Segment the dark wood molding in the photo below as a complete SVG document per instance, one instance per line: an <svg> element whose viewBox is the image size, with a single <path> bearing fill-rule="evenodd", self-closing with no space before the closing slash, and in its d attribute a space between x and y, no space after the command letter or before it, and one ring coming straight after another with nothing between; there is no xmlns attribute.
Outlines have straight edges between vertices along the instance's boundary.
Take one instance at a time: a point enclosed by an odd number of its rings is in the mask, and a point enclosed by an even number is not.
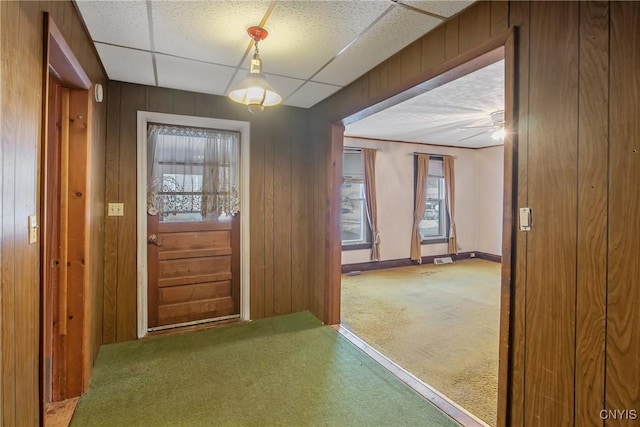
<svg viewBox="0 0 640 427"><path fill-rule="evenodd" d="M90 89L92 85L91 81L74 54L71 48L67 43L59 30L48 13L45 13L45 32L48 36L48 45L49 65L61 79L65 86L72 88L83 89Z"/></svg>
<svg viewBox="0 0 640 427"><path fill-rule="evenodd" d="M480 252L476 251L475 253L475 257L481 259L498 263L502 263L502 256L483 252Z"/></svg>
<svg viewBox="0 0 640 427"><path fill-rule="evenodd" d="M346 273L354 271L366 271L418 265L409 258L402 259L378 261L374 261L341 265L341 273ZM426 256L422 256L422 264L433 264L435 258L447 257L451 257L453 261L474 258L474 257L481 258L477 255L478 252L462 252L458 254L446 254ZM484 255L491 256L488 253ZM475 253L475 257L471 255Z"/></svg>

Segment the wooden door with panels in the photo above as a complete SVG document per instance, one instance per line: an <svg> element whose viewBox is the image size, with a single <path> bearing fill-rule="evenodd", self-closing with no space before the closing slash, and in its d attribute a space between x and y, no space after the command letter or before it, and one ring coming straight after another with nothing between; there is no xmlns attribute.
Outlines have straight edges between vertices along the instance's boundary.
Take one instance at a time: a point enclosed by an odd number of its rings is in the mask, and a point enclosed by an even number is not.
<svg viewBox="0 0 640 427"><path fill-rule="evenodd" d="M148 327L150 331L173 327L240 317L240 213L229 215L203 215L201 211L203 198L203 159L201 154L178 152L177 157L156 159L149 156L148 168L157 171L156 180L149 178L148 182L161 182L154 197L162 199L164 208L149 207L147 217L147 269ZM161 150L150 147L148 152L155 153ZM177 177L182 178L183 186L176 182Z"/></svg>

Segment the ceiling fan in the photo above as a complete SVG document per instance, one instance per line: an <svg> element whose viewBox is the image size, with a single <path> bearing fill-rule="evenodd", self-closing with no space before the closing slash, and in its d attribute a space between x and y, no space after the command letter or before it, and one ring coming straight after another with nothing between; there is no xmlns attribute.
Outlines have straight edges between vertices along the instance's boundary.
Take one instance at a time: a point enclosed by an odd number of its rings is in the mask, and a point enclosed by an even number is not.
<svg viewBox="0 0 640 427"><path fill-rule="evenodd" d="M463 127L463 129L484 128L487 129L477 133L464 138L457 140L462 141L470 139L486 133L491 133L492 138L497 141L502 141L505 135L504 122L504 110L498 110L490 113L492 125L480 126L475 126Z"/></svg>

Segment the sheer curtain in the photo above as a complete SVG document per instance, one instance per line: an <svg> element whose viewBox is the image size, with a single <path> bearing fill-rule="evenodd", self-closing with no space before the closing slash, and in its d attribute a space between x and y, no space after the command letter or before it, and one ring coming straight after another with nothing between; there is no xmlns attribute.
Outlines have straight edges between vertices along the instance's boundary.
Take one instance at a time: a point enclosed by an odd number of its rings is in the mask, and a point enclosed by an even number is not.
<svg viewBox="0 0 640 427"><path fill-rule="evenodd" d="M429 166L429 155L419 154L417 157L417 167L416 186L414 206L413 221L411 240L411 260L415 261L419 264L422 264L421 247L421 237L419 229L419 225L423 218L425 210L426 194L426 189Z"/></svg>
<svg viewBox="0 0 640 427"><path fill-rule="evenodd" d="M150 215L159 215L159 221L200 221L204 219L223 219L235 215L239 210L238 192L239 176L239 144L240 136L239 132L163 125L151 124L148 126L147 173L147 208Z"/></svg>
<svg viewBox="0 0 640 427"><path fill-rule="evenodd" d="M377 149L362 148L364 177L364 182L365 200L367 217L372 234L372 246L370 259L376 261L380 261L380 234L377 225L377 208L375 174L375 164Z"/></svg>
<svg viewBox="0 0 640 427"><path fill-rule="evenodd" d="M449 229L448 252L450 254L458 254L458 249L456 233L455 214L455 185L454 162L453 156L444 156L444 181L446 190L445 193L445 201L448 214L450 227Z"/></svg>

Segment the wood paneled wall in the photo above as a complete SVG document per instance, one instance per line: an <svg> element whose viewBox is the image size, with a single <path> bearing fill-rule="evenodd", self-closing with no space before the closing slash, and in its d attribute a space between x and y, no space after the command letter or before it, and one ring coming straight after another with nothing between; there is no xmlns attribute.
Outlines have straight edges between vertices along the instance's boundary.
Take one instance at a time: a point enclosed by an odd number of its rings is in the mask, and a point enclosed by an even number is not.
<svg viewBox="0 0 640 427"><path fill-rule="evenodd" d="M0 184L0 284L0 348L2 356L0 360L0 424L4 426L35 426L39 424L39 411L38 360L40 337L40 316L39 245L28 245L26 216L39 213L40 153L42 105L43 41L43 12L48 11L91 80L106 84L106 76L80 20L71 2L25 1L21 2L0 2L1 57L0 79L1 85L0 108L1 113ZM92 330L90 351L95 357L101 343L103 222L104 178L104 147L106 128L106 104L93 104L90 191L90 206L91 240L92 244L89 275L91 286L88 297L93 308L89 320Z"/></svg>
<svg viewBox="0 0 640 427"><path fill-rule="evenodd" d="M329 210L327 197L332 160L328 157L332 122L339 121L419 83L437 67L517 25L515 114L518 120L515 166L518 180L514 189L517 205L532 207L533 229L528 233L516 231L513 257L511 363L509 370L509 411L501 422L510 426L557 425L602 426L607 415L606 425L636 425L633 413L601 413L602 409L613 411L635 410L636 417L640 417L640 268L636 260L640 247L640 118L640 74L636 73L640 58L640 2L504 2L478 2L371 70L347 87L311 109L309 129L318 163L313 175L313 209L314 221L311 311L318 317L326 318L326 238Z"/></svg>
<svg viewBox="0 0 640 427"><path fill-rule="evenodd" d="M309 237L314 226L311 220L309 185L310 179L309 169L315 160L309 153L306 135L307 111L299 108L277 107L256 115L223 97L111 81L108 88L108 121L106 167L106 202L121 202L125 204L124 217L106 217L103 337L105 343L136 339L136 142L137 110L247 121L251 121L250 160L250 189L251 315L253 319L305 310L309 304L308 285L310 278Z"/></svg>

